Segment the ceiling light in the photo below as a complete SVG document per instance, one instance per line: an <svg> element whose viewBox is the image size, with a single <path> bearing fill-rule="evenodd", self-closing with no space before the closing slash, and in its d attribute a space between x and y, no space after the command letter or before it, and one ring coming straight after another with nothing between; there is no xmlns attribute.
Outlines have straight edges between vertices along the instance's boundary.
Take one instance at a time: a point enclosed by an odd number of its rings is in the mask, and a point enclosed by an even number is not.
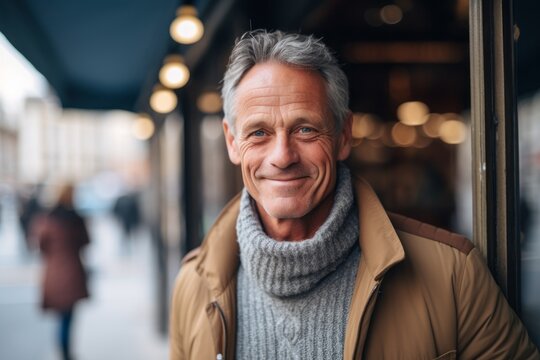
<svg viewBox="0 0 540 360"><path fill-rule="evenodd" d="M182 56L177 55L170 55L165 59L164 64L159 73L159 78L161 83L165 86L172 89L177 89L185 86L188 81L190 77L190 73L188 67L184 64Z"/></svg>
<svg viewBox="0 0 540 360"><path fill-rule="evenodd" d="M392 139L397 145L404 146L408 146L412 145L415 141L417 136L415 128L408 126L398 122L392 128L391 133Z"/></svg>
<svg viewBox="0 0 540 360"><path fill-rule="evenodd" d="M146 140L150 138L154 133L155 127L153 122L151 118L146 114L140 114L137 118L132 125L132 133L135 138L141 140Z"/></svg>
<svg viewBox="0 0 540 360"><path fill-rule="evenodd" d="M428 114L426 117L427 121L422 125L422 129L425 135L431 138L435 138L439 137L440 130L440 126L445 122L445 118L441 115L440 114L432 113L433 114Z"/></svg>
<svg viewBox="0 0 540 360"><path fill-rule="evenodd" d="M368 114L357 113L353 114L352 134L353 138L358 139L369 137L375 130L375 126L374 121L372 116Z"/></svg>
<svg viewBox="0 0 540 360"><path fill-rule="evenodd" d="M460 144L465 140L467 131L466 129L466 125L462 122L458 120L447 120L441 125L440 130L440 138L445 142L449 144Z"/></svg>
<svg viewBox="0 0 540 360"><path fill-rule="evenodd" d="M177 98L174 92L165 88L159 87L155 89L150 98L150 106L155 112L164 114L172 111L176 108L177 104Z"/></svg>
<svg viewBox="0 0 540 360"><path fill-rule="evenodd" d="M184 5L177 9L177 16L170 26L170 36L177 42L183 44L192 44L201 39L204 33L204 27L197 15L197 11L195 7L191 5Z"/></svg>
<svg viewBox="0 0 540 360"><path fill-rule="evenodd" d="M396 5L385 5L380 11L380 17L384 23L391 25L397 24L398 23L402 20L403 14L401 8Z"/></svg>
<svg viewBox="0 0 540 360"><path fill-rule="evenodd" d="M418 101L409 101L411 102L406 102L400 105L397 110L397 114L398 118L403 124L411 126L415 126L424 124L427 120L426 116L429 112L428 106L422 102Z"/></svg>
<svg viewBox="0 0 540 360"><path fill-rule="evenodd" d="M222 101L221 97L218 92L212 91L208 91L202 93L197 100L197 106L200 111L204 113L211 114L220 112L222 108Z"/></svg>

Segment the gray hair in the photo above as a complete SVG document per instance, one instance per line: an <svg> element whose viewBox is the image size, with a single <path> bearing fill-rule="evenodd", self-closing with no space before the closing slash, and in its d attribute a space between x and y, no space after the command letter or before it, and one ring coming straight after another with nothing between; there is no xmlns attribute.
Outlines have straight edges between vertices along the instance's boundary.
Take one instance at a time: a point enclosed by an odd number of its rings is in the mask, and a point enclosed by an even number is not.
<svg viewBox="0 0 540 360"><path fill-rule="evenodd" d="M234 106L235 91L243 76L256 64L271 61L275 61L288 65L316 71L321 74L325 82L329 108L334 118L336 131L340 130L349 113L348 104L349 100L348 83L346 76L340 68L336 59L328 47L315 37L298 34L287 34L280 31L270 32L263 30L255 30L246 33L236 40L223 81L222 94L225 119L233 131L236 118Z"/></svg>

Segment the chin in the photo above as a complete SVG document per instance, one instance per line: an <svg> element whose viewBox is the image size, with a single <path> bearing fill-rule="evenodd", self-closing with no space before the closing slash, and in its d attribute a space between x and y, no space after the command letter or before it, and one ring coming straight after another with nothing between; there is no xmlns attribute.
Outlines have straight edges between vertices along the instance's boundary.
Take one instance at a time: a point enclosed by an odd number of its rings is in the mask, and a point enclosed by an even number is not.
<svg viewBox="0 0 540 360"><path fill-rule="evenodd" d="M296 219L301 218L307 214L310 211L309 206L302 204L302 202L295 199L274 199L270 203L262 204L264 209L271 217L279 219Z"/></svg>

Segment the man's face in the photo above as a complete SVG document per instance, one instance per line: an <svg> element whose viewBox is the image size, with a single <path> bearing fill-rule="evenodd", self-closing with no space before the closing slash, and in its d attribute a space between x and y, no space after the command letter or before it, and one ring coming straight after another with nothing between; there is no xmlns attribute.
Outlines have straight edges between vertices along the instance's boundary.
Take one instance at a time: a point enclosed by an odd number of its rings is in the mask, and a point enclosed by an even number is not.
<svg viewBox="0 0 540 360"><path fill-rule="evenodd" d="M224 128L229 155L232 162L241 166L243 181L248 191L256 202L261 216L267 215L277 219L300 219L313 212L333 191L336 180L336 161L345 159L350 151L350 118L339 133L335 131L334 121L328 106L324 80L317 72L295 68L274 62L268 62L256 65L246 73L236 89L236 120L233 132L224 120Z"/></svg>

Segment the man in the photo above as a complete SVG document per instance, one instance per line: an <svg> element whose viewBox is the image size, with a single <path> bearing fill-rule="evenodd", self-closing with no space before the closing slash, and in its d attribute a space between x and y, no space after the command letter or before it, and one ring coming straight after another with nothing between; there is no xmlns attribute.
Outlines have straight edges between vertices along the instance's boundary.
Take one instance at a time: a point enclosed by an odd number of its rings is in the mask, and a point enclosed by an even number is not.
<svg viewBox="0 0 540 360"><path fill-rule="evenodd" d="M453 359L457 357L465 359L536 359L540 357L519 320L510 308L491 277L478 252L466 238L385 211L372 190L365 182L351 178L350 172L340 161L346 159L351 149L351 114L348 108L348 86L346 78L328 49L313 37L256 31L244 35L235 45L223 82L224 117L223 126L230 160L241 167L245 189L223 211L200 248L186 257L177 281L172 303L171 324L171 359Z"/></svg>

